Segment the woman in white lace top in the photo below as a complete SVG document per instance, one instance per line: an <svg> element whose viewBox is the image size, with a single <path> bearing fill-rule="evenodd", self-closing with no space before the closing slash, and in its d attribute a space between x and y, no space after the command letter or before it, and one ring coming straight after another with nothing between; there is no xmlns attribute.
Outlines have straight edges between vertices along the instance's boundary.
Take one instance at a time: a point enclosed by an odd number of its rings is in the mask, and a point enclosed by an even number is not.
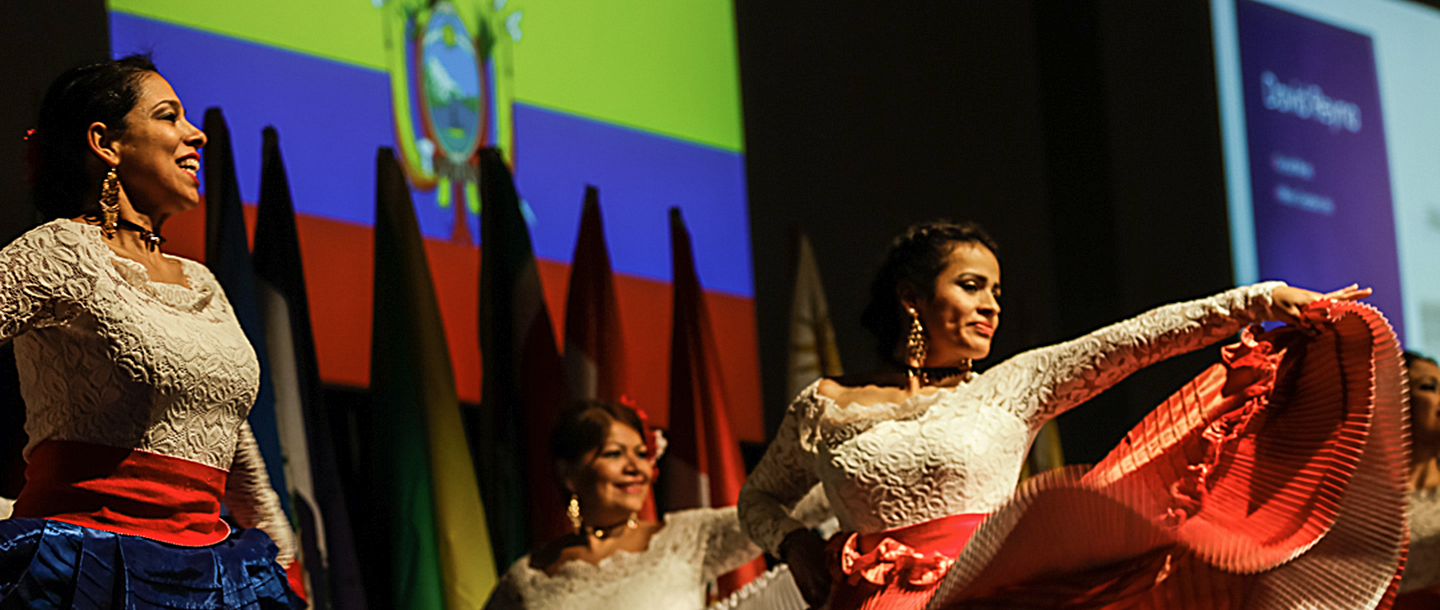
<svg viewBox="0 0 1440 610"><path fill-rule="evenodd" d="M570 502L569 515L576 531L542 546L510 567L485 607L490 610L566 610L639 609L680 610L704 608L706 583L758 557L762 551L741 531L733 507L671 512L660 523L638 520L636 516L649 494L654 474L655 444L645 437L643 423L632 408L604 402L584 402L561 415L552 436L552 454Z"/></svg>
<svg viewBox="0 0 1440 610"><path fill-rule="evenodd" d="M180 100L147 57L134 56L72 69L52 84L30 138L37 209L54 218L0 250L0 342L14 340L26 415L27 481L8 518L0 522L0 607L126 607L284 608L302 603L287 589L284 567L293 561L294 540L246 420L260 380L257 359L217 282L203 265L160 252L158 235L166 219L199 203L199 153L206 135L186 120ZM221 499L242 528L233 530L220 516Z"/></svg>
<svg viewBox="0 0 1440 610"><path fill-rule="evenodd" d="M1321 295L1275 282L1234 289L1209 298L1166 306L1068 342L1023 353L976 375L969 363L987 356L1000 319L1000 270L993 242L976 225L939 222L914 226L895 241L874 284L864 321L879 340L887 366L873 374L820 380L796 396L772 444L740 493L739 513L744 530L763 547L789 564L802 591L816 608L829 598L832 608L918 608L924 604L981 519L1011 496L1029 445L1044 422L1086 400L1148 364L1213 343L1252 322L1290 318ZM788 507L816 483L822 484L843 529L827 552L825 542L785 514ZM1360 298L1369 292L1350 288L1327 296L1339 299Z"/></svg>
<svg viewBox="0 0 1440 610"><path fill-rule="evenodd" d="M1440 452L1440 367L1434 359L1408 350L1404 355L1408 371L1411 424L1411 449L1409 489L1411 540L1403 581L1400 586L1401 594L1393 607L1398 610L1440 607L1440 467L1437 463Z"/></svg>

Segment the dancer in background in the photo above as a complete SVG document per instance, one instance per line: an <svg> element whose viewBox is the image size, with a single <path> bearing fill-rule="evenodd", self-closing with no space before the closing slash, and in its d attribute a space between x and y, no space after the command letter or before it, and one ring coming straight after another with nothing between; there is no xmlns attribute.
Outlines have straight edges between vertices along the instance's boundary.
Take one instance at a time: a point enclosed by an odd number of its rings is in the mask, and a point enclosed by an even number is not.
<svg viewBox="0 0 1440 610"><path fill-rule="evenodd" d="M1440 469L1437 465L1437 458L1440 454L1440 367L1433 358L1410 351L1404 353L1408 373L1411 425L1410 511L1411 543L1399 595L1394 608L1398 610L1415 610L1440 607Z"/></svg>
<svg viewBox="0 0 1440 610"><path fill-rule="evenodd" d="M863 323L876 337L884 366L874 373L819 380L796 397L768 451L746 483L739 500L739 515L747 534L789 565L808 601L817 608L828 602L832 610L924 607L982 520L1010 499L1028 447L1041 425L1151 363L1214 343L1253 322L1300 320L1303 310L1319 299L1354 300L1370 294L1353 286L1325 295L1272 282L1233 289L1208 298L1162 307L1065 343L1025 352L976 375L971 362L986 357L1000 321L1001 275L994 242L975 224L934 222L913 226L894 241L874 283ZM823 485L843 530L829 544L785 514L788 507L816 482Z"/></svg>
<svg viewBox="0 0 1440 610"><path fill-rule="evenodd" d="M734 507L689 510L667 513L662 522L639 521L635 518L650 490L663 440L647 439L646 429L636 411L626 406L585 400L561 415L551 436L552 457L569 503L567 509L575 532L544 545L510 566L486 606L487 610L596 610L652 608L666 610L703 609L707 583L759 556L762 551L740 529ZM824 503L809 508L818 518ZM819 520L806 514L801 520Z"/></svg>
<svg viewBox="0 0 1440 610"><path fill-rule="evenodd" d="M161 228L168 218L199 205L199 149L206 144L205 134L189 122L175 92L146 56L133 56L71 69L51 84L29 139L36 208L52 219L0 250L0 341L14 340L26 413L26 482L9 519L0 521L0 607L283 608L304 606L288 588L284 568L294 557L293 537L246 420L260 381L257 359L216 280L202 264L161 253ZM233 529L220 516L221 499L241 528Z"/></svg>
<svg viewBox="0 0 1440 610"><path fill-rule="evenodd" d="M1406 361L1411 409L1411 462L1409 486L1413 491L1440 488L1440 431L1440 368L1434 359L1412 351L1403 353Z"/></svg>

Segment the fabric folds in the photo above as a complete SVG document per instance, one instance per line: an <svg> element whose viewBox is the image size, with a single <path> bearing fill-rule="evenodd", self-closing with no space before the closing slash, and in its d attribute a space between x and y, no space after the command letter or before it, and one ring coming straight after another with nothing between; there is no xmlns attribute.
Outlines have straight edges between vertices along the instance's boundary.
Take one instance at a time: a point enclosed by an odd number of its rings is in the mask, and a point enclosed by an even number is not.
<svg viewBox="0 0 1440 610"><path fill-rule="evenodd" d="M1239 343L1223 349L1223 361L1207 370L1148 415L1105 460L1091 469L1070 468L1034 478L982 523L941 584L927 608L1336 608L1388 608L1395 597L1407 541L1404 488L1406 411L1401 358L1393 332L1380 313L1366 304L1320 302L1308 307L1301 324L1264 332L1246 329Z"/></svg>
<svg viewBox="0 0 1440 610"><path fill-rule="evenodd" d="M14 506L15 517L48 518L86 527L147 538L179 546L200 547L222 542L232 531L221 518L221 496L226 485L227 472L201 463L138 450L88 443L47 439L32 450L26 472L27 482Z"/></svg>
<svg viewBox="0 0 1440 610"><path fill-rule="evenodd" d="M940 584L942 579L986 515L982 514L958 514L921 522L913 525L870 534L842 533L831 538L827 550L831 566L832 588L828 609L833 610L913 610L922 608Z"/></svg>
<svg viewBox="0 0 1440 610"><path fill-rule="evenodd" d="M68 609L81 610L121 608L128 610L175 609L279 610L305 607L288 592L285 574L273 560L278 549L260 530L239 530L217 545L195 548L180 547L138 537L107 532L51 520L20 518L0 521L0 608Z"/></svg>

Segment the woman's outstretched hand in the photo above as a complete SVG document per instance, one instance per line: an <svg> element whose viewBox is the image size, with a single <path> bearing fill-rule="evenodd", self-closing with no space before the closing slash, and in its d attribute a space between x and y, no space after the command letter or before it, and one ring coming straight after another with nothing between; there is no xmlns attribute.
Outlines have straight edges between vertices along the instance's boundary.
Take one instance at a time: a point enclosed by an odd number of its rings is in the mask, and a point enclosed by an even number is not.
<svg viewBox="0 0 1440 610"><path fill-rule="evenodd" d="M826 563L825 542L811 529L801 528L793 531L786 536L778 549L782 558L788 565L802 596L812 609L823 607L829 599L831 584L831 574Z"/></svg>
<svg viewBox="0 0 1440 610"><path fill-rule="evenodd" d="M1370 296L1373 290L1369 288L1360 288L1357 283L1326 294L1289 286L1282 286L1275 288L1271 296L1270 319L1293 324L1299 321L1301 311L1316 300L1325 299L1337 301L1354 301Z"/></svg>

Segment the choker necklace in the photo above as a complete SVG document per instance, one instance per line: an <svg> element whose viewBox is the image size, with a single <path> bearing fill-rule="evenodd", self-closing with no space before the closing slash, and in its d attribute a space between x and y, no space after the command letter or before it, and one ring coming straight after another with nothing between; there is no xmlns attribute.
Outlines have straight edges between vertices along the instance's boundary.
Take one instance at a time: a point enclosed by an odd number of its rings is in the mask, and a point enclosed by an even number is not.
<svg viewBox="0 0 1440 610"><path fill-rule="evenodd" d="M951 377L967 375L971 370L969 358L962 361L962 366L928 367L917 367L902 363L897 363L906 373L908 377L918 377L923 385L941 382Z"/></svg>
<svg viewBox="0 0 1440 610"><path fill-rule="evenodd" d="M626 521L608 526L592 527L584 527L584 530L590 535L597 539L612 538L618 534L610 533L614 530L622 530L634 529L639 526L633 513Z"/></svg>
<svg viewBox="0 0 1440 610"><path fill-rule="evenodd" d="M148 249L153 252L159 248L166 240L156 232L147 229L131 221L121 218L117 218L115 222L117 227L132 231L138 233L140 238L144 241Z"/></svg>

